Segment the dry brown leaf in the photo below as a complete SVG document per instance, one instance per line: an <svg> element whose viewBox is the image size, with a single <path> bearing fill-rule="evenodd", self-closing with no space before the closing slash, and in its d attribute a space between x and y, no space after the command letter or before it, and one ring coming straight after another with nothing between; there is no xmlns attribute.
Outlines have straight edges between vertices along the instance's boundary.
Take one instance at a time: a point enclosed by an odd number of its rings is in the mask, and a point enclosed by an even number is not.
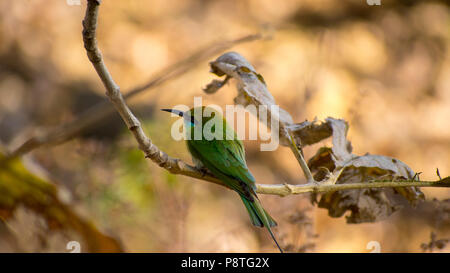
<svg viewBox="0 0 450 273"><path fill-rule="evenodd" d="M331 126L333 134L333 148L324 147L320 149L313 158L311 158L308 165L314 173L315 180L321 181L328 177L335 177L335 183L360 183L361 181L382 180L395 180L397 181L413 179L415 172L404 163L397 159L391 157L378 155L368 155L358 156L351 153L351 144L346 138L348 127L345 121L327 117L326 121ZM424 195L419 189L412 187L406 188L398 188L347 190L323 194L319 202L319 207L328 209L329 215L333 217L342 217L347 211L351 212L347 219L347 223L352 223L373 222L382 220L386 218L406 204L405 200L399 197L398 193L414 205L419 201L424 199Z"/></svg>
<svg viewBox="0 0 450 273"><path fill-rule="evenodd" d="M271 116L273 121L279 122L280 136L281 144L285 146L290 146L290 140L286 130L290 131L294 137L297 144L302 146L312 145L332 135L332 129L329 122L319 122L315 120L311 122L307 121L300 123L294 123L290 114L276 104L275 100L269 91L262 75L256 72L253 66L242 56L235 52L229 52L222 55L214 61L210 63L211 72L219 76L227 76L223 81L214 80L204 88L204 92L210 94L216 92L231 78L236 79L236 85L238 93L234 100L236 104L244 106L252 105L266 107L268 111L267 124L270 127ZM271 107L277 107L278 111L272 111Z"/></svg>
<svg viewBox="0 0 450 273"><path fill-rule="evenodd" d="M293 120L289 113L283 109L279 108L270 92L268 90L262 75L258 74L250 63L246 59L236 52L229 52L222 55L217 59L210 63L211 68L211 72L219 76L227 75L227 77L232 77L236 79L238 94L234 100L236 104L241 105L245 107L249 105L254 105L258 107L266 107L268 115L267 120L267 126L271 126L271 121L278 122L280 129L280 136L281 144L288 146L289 144L289 136L285 131L284 126L291 125L293 124ZM223 85L215 79L204 89L206 93L214 93ZM279 109L279 111L273 110L275 109ZM228 79L226 78L224 82Z"/></svg>

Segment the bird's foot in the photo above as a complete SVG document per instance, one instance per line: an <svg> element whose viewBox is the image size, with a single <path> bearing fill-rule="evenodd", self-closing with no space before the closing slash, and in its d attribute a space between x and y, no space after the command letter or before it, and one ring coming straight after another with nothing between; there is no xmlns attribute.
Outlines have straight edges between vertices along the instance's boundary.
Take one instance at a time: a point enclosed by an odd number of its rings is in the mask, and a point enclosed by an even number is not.
<svg viewBox="0 0 450 273"><path fill-rule="evenodd" d="M204 167L200 167L202 168L199 168L199 172L200 171L202 175L201 176L202 178L206 176L208 173L208 169Z"/></svg>

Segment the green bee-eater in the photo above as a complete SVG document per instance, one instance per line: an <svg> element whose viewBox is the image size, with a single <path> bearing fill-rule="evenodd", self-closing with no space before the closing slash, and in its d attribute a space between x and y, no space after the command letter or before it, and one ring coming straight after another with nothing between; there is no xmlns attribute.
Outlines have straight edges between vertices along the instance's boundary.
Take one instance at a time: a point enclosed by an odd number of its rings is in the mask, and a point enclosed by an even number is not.
<svg viewBox="0 0 450 273"><path fill-rule="evenodd" d="M183 117L184 121L188 149L192 156L194 164L199 168L208 170L230 188L237 192L240 196L249 214L252 224L259 227L266 227L281 253L283 252L272 232L271 228L277 225L273 218L268 214L262 206L256 194L256 186L255 181L246 164L244 147L234 131L227 123L220 113L209 107L197 107L185 112L173 109L160 109ZM204 130L205 126L210 130Z"/></svg>

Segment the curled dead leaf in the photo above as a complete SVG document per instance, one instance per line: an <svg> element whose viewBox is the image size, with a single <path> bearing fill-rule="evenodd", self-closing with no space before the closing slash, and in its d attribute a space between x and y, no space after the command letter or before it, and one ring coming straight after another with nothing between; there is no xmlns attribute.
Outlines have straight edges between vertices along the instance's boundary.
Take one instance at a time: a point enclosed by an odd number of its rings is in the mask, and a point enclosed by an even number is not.
<svg viewBox="0 0 450 273"><path fill-rule="evenodd" d="M309 160L308 164L317 181L323 181L330 176L334 178L334 183L342 184L347 183L359 183L363 181L380 180L394 180L398 181L407 180L412 180L415 173L409 166L397 159L391 157L378 155L368 155L358 156L351 153L351 144L346 138L348 127L345 121L331 118L327 118L326 122L332 127L333 148L324 147L320 148L316 154ZM323 194L319 202L319 207L328 209L329 215L333 217L342 217L347 211L351 211L346 222L351 223L375 222L386 218L406 204L406 200L413 205L424 199L424 195L418 188L412 187L402 188L370 189L348 190ZM332 175L327 175L328 171Z"/></svg>
<svg viewBox="0 0 450 273"><path fill-rule="evenodd" d="M254 68L246 59L236 52L229 52L222 55L214 61L210 63L211 68L211 72L219 76L227 75L227 77L231 77L236 80L238 95L235 97L234 102L245 107L249 105L254 105L258 107L266 107L268 115L267 118L269 128L271 126L270 122L276 122L279 124L281 145L289 146L289 137L286 131L287 125L293 125L293 120L290 114L276 104L275 100L269 91L262 75L256 72ZM215 80L207 86L205 92L210 93L215 92L222 86Z"/></svg>

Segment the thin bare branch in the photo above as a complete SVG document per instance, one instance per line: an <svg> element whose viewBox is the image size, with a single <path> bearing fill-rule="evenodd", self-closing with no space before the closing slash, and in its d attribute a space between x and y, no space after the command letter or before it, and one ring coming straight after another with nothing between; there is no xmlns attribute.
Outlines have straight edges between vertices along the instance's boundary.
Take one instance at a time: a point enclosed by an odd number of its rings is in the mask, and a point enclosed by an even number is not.
<svg viewBox="0 0 450 273"><path fill-rule="evenodd" d="M303 155L302 151L298 148L297 144L294 139L292 135L291 131L287 130L288 131L288 135L290 139L290 146L291 150L296 158L303 171L305 175L305 177L308 183L316 183L308 166L303 156Z"/></svg>
<svg viewBox="0 0 450 273"><path fill-rule="evenodd" d="M443 179L435 181L416 181L412 180L406 181L377 180L370 182L353 183L343 184L333 184L328 181L317 183L311 183L300 185L281 184L273 185L257 185L257 192L263 194L270 194L283 196L313 192L316 193L320 193L354 189L379 188L415 187L450 187L450 176Z"/></svg>

